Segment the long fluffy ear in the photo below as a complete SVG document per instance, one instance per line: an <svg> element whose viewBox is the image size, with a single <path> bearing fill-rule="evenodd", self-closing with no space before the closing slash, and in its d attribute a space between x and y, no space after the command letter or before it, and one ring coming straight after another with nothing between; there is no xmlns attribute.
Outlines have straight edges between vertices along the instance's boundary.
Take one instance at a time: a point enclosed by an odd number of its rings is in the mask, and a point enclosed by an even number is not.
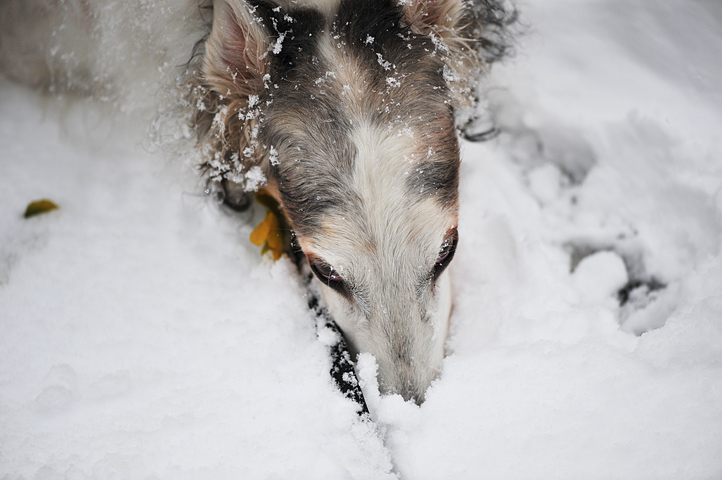
<svg viewBox="0 0 722 480"><path fill-rule="evenodd" d="M214 5L213 26L206 45L206 54L203 66L203 77L207 84L218 94L229 97L233 95L247 97L258 93L263 87L262 78L267 73L268 65L266 61L269 41L269 35L261 18L255 15L256 8L249 6L244 0L215 0Z"/></svg>
<svg viewBox="0 0 722 480"><path fill-rule="evenodd" d="M403 21L412 32L430 37L435 47L435 53L444 63L444 79L448 87L451 101L457 115L457 121L460 115L467 117L473 112L475 95L474 86L482 68L482 64L475 50L466 28L469 24L467 6L462 0L398 0L403 12Z"/></svg>
<svg viewBox="0 0 722 480"><path fill-rule="evenodd" d="M461 0L400 0L399 3L403 8L404 12L404 19L416 33L427 34L434 32L445 32L454 30L458 27L462 17L464 8Z"/></svg>
<svg viewBox="0 0 722 480"><path fill-rule="evenodd" d="M195 111L194 126L198 131L201 156L200 167L211 181L218 182L227 202L231 196L243 199L242 191L249 192L256 190L265 184L267 171L262 166L266 155L265 148L257 141L258 125L262 120L261 102L269 72L268 53L271 36L256 7L243 0L215 0L213 8L213 22L211 31L205 45L205 53L201 69L194 82L192 94Z"/></svg>
<svg viewBox="0 0 722 480"><path fill-rule="evenodd" d="M490 64L504 57L510 49L511 41L508 27L516 20L516 10L505 0L397 0L403 11L403 20L414 33L430 36L444 65L444 78L449 88L452 103L457 113L457 124L462 127L472 121L477 115L475 108L478 101L477 88L479 77Z"/></svg>
<svg viewBox="0 0 722 480"><path fill-rule="evenodd" d="M404 20L415 33L427 35L433 34L451 43L463 42L469 48L477 54L482 62L488 64L500 59L509 51L511 42L509 28L517 19L517 11L508 0L397 0L403 10Z"/></svg>

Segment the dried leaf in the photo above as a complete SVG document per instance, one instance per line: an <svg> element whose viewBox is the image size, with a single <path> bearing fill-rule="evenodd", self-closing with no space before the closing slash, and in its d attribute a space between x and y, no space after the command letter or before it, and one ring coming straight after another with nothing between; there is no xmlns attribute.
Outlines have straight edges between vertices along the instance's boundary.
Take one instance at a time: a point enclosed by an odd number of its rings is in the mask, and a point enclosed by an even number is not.
<svg viewBox="0 0 722 480"><path fill-rule="evenodd" d="M261 222L252 232L250 236L250 240L254 245L259 246L263 246L266 241L267 241L273 221L272 222L273 213L269 210Z"/></svg>
<svg viewBox="0 0 722 480"><path fill-rule="evenodd" d="M268 251L272 252L274 260L279 260L285 249L285 245L283 231L278 216L273 212L269 210L262 221L251 233L250 239L253 244L258 246L262 246L262 255Z"/></svg>
<svg viewBox="0 0 722 480"><path fill-rule="evenodd" d="M27 207L23 218L27 218L45 213L59 208L55 203L47 199L43 199L31 202Z"/></svg>
<svg viewBox="0 0 722 480"><path fill-rule="evenodd" d="M264 218L251 234L250 239L253 244L262 247L261 256L270 251L272 252L274 260L278 260L287 249L290 243L290 230L278 203L273 196L262 189L256 193L255 198L258 203L266 207L268 210Z"/></svg>

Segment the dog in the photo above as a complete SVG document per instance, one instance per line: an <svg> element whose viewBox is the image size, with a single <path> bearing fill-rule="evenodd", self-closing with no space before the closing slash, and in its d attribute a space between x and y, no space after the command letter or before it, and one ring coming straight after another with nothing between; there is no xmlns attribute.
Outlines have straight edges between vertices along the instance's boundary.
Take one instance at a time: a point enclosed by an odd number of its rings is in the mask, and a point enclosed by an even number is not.
<svg viewBox="0 0 722 480"><path fill-rule="evenodd" d="M504 53L499 28L509 21L510 11L497 2L452 0L279 0L271 1L215 0L212 26L195 90L200 124L207 125L200 142L207 156L203 165L208 176L221 184L229 203L242 207L249 203L244 193L262 187L276 199L322 291L322 297L353 352L368 352L376 357L380 390L421 404L426 391L441 369L451 310L451 288L447 268L454 257L459 239L458 223L459 147L457 124L464 111L474 102L476 82L486 67Z"/></svg>
<svg viewBox="0 0 722 480"><path fill-rule="evenodd" d="M188 123L197 140L200 171L228 205L241 211L253 203L252 193L261 188L277 202L298 248L315 276L325 304L353 353L368 352L376 357L380 390L420 404L429 385L441 372L452 304L448 267L459 243L459 131L473 116L479 77L507 51L506 27L514 17L514 10L498 0L215 0L200 11L194 0L171 1L157 12L147 2L121 2L110 8L112 0L11 0L0 20L6 32L0 40L0 57L5 75L54 91L84 91L96 96L109 95L109 84L127 89L139 65L169 63L160 53L176 58L196 46L182 76L173 79L187 94L177 104L188 113ZM144 45L153 55L104 35L100 25ZM100 20L115 14L137 17L131 22ZM197 41L204 31L203 13L213 15L206 36ZM53 18L63 19L64 27L52 26ZM155 37L145 34L155 28L164 33ZM103 53L111 48L116 54L111 58ZM18 22L19 16L35 20Z"/></svg>

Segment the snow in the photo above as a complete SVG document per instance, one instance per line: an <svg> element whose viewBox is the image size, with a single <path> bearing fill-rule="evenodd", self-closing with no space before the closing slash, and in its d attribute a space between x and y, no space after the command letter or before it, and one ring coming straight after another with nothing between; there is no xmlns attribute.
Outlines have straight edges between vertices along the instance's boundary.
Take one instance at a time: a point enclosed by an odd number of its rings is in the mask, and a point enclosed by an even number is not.
<svg viewBox="0 0 722 480"><path fill-rule="evenodd" d="M495 67L487 83L490 111L503 133L493 142L463 145L459 248L451 268L455 304L444 370L420 407L378 393L373 356L360 355L358 370L374 423L359 422L354 406L332 387L326 348L332 334L317 330L300 280L289 261L269 262L247 238L263 212L230 215L205 196L179 160L171 161L150 150L138 119L125 119L101 105L61 105L3 81L0 91L0 478L183 478L636 479L722 478L722 163L718 155L722 122L721 8L712 0L647 2L544 0L521 5L527 30L514 60ZM29 219L21 218L27 203L43 198L54 200L61 209ZM628 286L629 300L621 307L618 292Z"/></svg>

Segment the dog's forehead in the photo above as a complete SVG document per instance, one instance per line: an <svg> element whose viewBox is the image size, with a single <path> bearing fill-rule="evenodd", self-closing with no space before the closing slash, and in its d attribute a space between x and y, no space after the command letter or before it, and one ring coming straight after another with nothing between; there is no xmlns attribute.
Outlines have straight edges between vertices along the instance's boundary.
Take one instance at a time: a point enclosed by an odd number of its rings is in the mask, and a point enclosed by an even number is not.
<svg viewBox="0 0 722 480"><path fill-rule="evenodd" d="M332 216L355 221L357 231L363 228L362 224L396 211L411 212L431 198L441 212L454 212L457 204L459 152L452 112L446 94L442 66L434 57L429 38L414 38L398 31L398 21L393 10L384 21L368 24L359 32L358 19L353 23L340 12L331 23L318 22L297 41L293 38L283 45L286 54L277 61L271 100L261 138L279 153L275 173L286 212L300 235L317 234ZM286 68L278 63L289 63L293 68ZM374 30L372 25L380 23L382 28Z"/></svg>
<svg viewBox="0 0 722 480"><path fill-rule="evenodd" d="M402 129L362 121L345 119L339 115L325 120L309 112L301 132L287 135L283 142L277 143L278 161L275 174L284 207L294 227L301 234L317 231L332 217L355 222L356 228L361 229L370 222L378 221L402 224L417 216L428 217L429 212L445 216L455 215L458 207L458 183L459 153L453 123L443 118L437 119L437 124L423 129L408 127Z"/></svg>
<svg viewBox="0 0 722 480"><path fill-rule="evenodd" d="M389 135L381 127L370 125L357 125L350 133L348 139L353 156L345 171L339 167L327 177L318 179L318 174L309 171L314 166L304 161L294 162L305 164L310 168L299 167L299 175L314 176L319 180L316 185L307 184L291 190L289 198L306 197L306 202L292 203L284 202L305 250L317 254L340 269L347 267L355 271L373 264L383 269L403 270L407 269L428 268L428 261L433 260L447 231L457 223L458 205L456 198L459 166L454 162L428 160L429 152L418 148L416 137Z"/></svg>
<svg viewBox="0 0 722 480"><path fill-rule="evenodd" d="M379 204L366 206L366 211L358 211L349 215L342 213L331 213L322 223L320 229L304 239L305 243L304 247L327 261L340 271L351 269L351 275L356 275L374 265L378 268L392 272L404 273L407 278L412 279L417 275L408 275L409 271L419 271L425 273L441 247L446 232L457 224L457 213L440 208L437 202L429 200L409 205L408 209L391 207L384 199L375 199ZM379 214L373 212L374 207L383 213Z"/></svg>

